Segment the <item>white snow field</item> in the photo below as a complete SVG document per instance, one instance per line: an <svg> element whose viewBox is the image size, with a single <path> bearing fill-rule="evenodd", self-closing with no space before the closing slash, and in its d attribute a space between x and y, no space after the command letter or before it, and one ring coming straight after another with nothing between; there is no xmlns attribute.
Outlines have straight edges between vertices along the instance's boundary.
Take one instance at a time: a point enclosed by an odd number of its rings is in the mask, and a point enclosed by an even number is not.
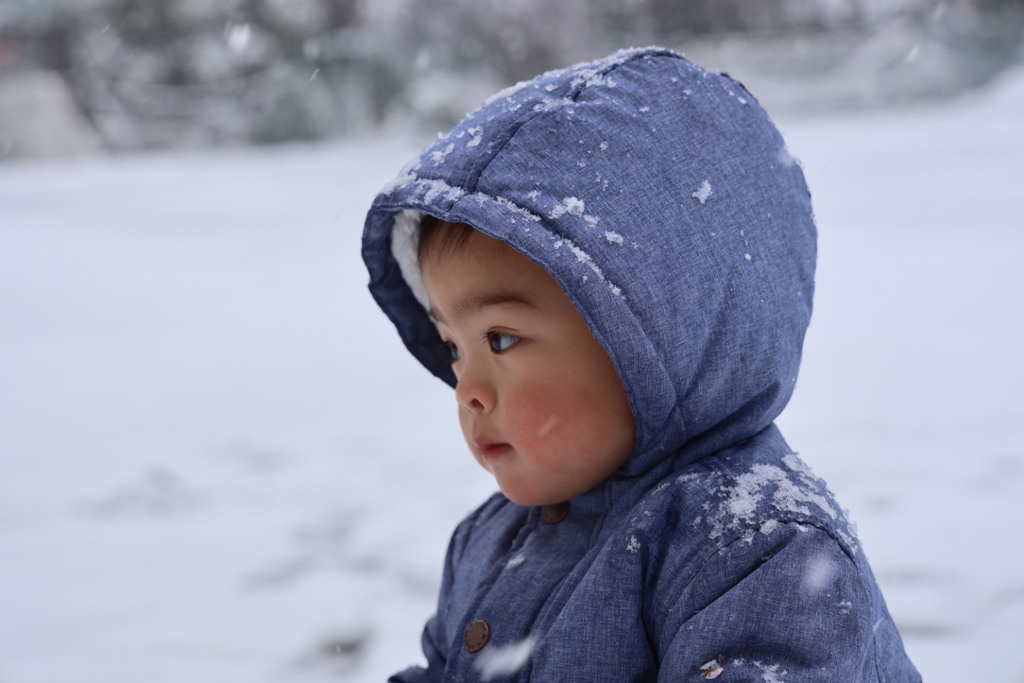
<svg viewBox="0 0 1024 683"><path fill-rule="evenodd" d="M377 188L390 179L419 146L407 140L388 139L215 154L181 154L0 166L0 683L383 681L389 673L419 659L419 630L431 611L448 533L494 487L461 445L451 392L412 361L368 295L358 249L363 214ZM814 192L821 237L817 305L797 394L781 422L789 441L830 484L853 517L910 653L929 682L1024 682L1024 221L1024 71L1016 70L983 92L947 104L783 122L792 152L802 159Z"/></svg>

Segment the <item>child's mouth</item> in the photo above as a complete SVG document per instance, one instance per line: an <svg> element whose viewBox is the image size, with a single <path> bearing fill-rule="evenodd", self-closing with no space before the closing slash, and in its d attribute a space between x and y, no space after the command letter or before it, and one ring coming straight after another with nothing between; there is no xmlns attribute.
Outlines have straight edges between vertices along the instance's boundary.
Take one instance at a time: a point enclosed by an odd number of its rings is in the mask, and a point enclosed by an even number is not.
<svg viewBox="0 0 1024 683"><path fill-rule="evenodd" d="M477 441L475 445L483 457L488 460L496 459L510 450L511 446L506 443L499 443L483 441Z"/></svg>

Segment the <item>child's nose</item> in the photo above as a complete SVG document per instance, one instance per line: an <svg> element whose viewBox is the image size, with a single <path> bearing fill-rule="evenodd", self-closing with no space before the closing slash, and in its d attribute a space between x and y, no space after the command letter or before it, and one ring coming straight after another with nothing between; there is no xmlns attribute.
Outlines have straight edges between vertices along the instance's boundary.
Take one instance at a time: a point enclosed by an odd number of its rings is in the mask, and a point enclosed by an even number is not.
<svg viewBox="0 0 1024 683"><path fill-rule="evenodd" d="M460 406L474 413L485 414L493 410L496 403L496 395L491 384L477 374L473 373L464 373L458 379L455 390L457 400Z"/></svg>

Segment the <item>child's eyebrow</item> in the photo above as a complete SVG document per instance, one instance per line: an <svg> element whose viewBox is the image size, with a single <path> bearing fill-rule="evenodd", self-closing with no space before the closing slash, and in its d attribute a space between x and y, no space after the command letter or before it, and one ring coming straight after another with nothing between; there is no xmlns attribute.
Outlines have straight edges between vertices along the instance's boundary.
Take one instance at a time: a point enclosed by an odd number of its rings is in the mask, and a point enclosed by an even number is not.
<svg viewBox="0 0 1024 683"><path fill-rule="evenodd" d="M498 291L472 295L456 302L452 307L451 317L455 319L461 318L471 314L476 313L485 308L491 306L512 304L525 306L531 308L538 308L535 304L517 293ZM447 323L446 319L433 305L428 312L434 322Z"/></svg>

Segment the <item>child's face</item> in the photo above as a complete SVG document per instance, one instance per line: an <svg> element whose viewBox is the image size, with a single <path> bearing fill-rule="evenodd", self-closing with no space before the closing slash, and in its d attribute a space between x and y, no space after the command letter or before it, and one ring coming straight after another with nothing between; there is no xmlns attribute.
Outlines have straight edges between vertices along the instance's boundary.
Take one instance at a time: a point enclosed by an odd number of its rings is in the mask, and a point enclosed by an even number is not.
<svg viewBox="0 0 1024 683"><path fill-rule="evenodd" d="M554 279L543 269L501 241L473 230L464 244L448 249L428 249L420 263L439 333L452 350L460 422L465 439L478 462L494 475L505 496L522 505L546 505L565 501L593 488L626 461L634 446L635 428L627 397L611 361Z"/></svg>

